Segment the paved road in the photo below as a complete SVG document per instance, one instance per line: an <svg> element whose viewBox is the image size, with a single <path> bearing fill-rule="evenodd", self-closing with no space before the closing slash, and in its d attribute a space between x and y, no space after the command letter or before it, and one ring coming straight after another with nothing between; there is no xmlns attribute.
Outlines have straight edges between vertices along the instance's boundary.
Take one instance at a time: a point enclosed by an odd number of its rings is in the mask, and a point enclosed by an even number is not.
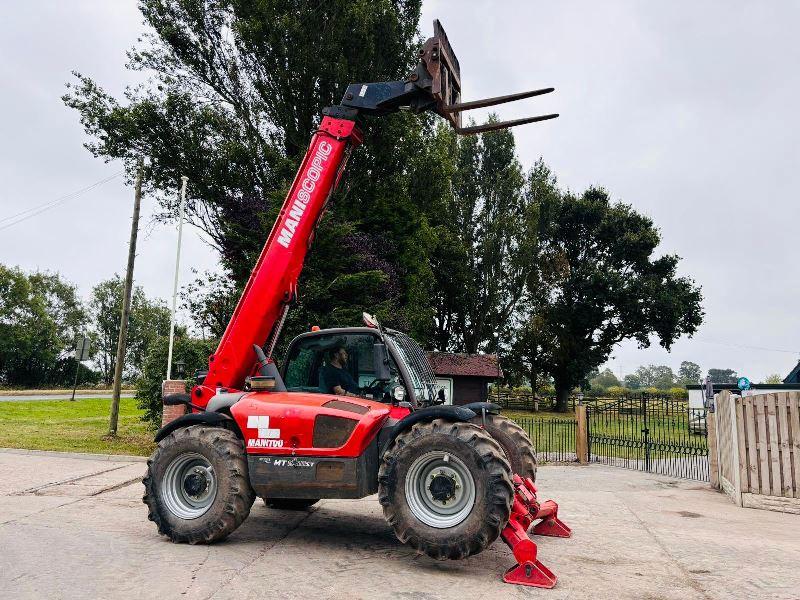
<svg viewBox="0 0 800 600"><path fill-rule="evenodd" d="M157 535L141 501L143 463L125 459L77 459L64 456L0 452L0 589L6 598L224 599L273 598L308 599L451 598L461 600L476 598L609 599L787 599L800 597L800 516L736 508L721 494L709 490L705 485L604 466L550 466L540 469L540 491L559 500L564 518L574 529L573 539L538 538L541 560L561 577L556 588L548 591L502 584L500 574L514 562L509 550L499 541L483 553L464 561L437 562L417 555L398 542L385 522L374 497L357 501L323 501L310 512L293 513L268 509L258 500L246 522L227 541L213 546L173 545Z"/></svg>
<svg viewBox="0 0 800 600"><path fill-rule="evenodd" d="M72 396L70 392L69 394L35 395L26 395L4 396L0 395L0 402L14 402L35 401L58 400L70 400ZM105 398L111 399L111 393L104 393L102 394L76 394L74 398L78 399ZM122 392L120 398L132 398L135 394L132 392Z"/></svg>

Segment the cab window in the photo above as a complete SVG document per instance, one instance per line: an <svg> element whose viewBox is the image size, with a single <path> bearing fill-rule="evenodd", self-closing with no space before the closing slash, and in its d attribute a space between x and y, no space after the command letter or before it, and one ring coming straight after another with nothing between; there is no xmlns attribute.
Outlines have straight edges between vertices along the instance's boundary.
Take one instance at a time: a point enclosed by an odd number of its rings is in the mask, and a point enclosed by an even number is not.
<svg viewBox="0 0 800 600"><path fill-rule="evenodd" d="M375 376L373 361L373 344L379 340L376 336L369 334L329 334L304 338L295 343L290 350L285 369L284 380L288 390L316 393L334 393L334 388L341 388L351 393L382 399L383 386L378 389L374 386ZM390 356L390 371L393 381L399 381L399 373L396 365Z"/></svg>

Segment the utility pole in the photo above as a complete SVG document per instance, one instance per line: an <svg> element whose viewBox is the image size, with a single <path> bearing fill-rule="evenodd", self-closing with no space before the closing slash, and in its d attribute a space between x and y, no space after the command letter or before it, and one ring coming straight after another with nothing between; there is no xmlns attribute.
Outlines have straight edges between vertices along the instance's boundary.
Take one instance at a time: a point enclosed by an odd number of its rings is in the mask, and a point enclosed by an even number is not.
<svg viewBox="0 0 800 600"><path fill-rule="evenodd" d="M167 374L166 379L171 380L172 359L173 351L176 304L178 288L179 271L182 236L182 229L184 217L186 190L188 179L187 175L181 177L182 183L179 210L178 237L173 291L169 340Z"/></svg>
<svg viewBox="0 0 800 600"><path fill-rule="evenodd" d="M133 274L137 240L141 200L141 194L143 171L143 158L138 160L138 169L135 187L135 194L125 283L115 367L110 419L108 436L116 436L117 432L121 384L126 348L132 289L133 283Z"/></svg>

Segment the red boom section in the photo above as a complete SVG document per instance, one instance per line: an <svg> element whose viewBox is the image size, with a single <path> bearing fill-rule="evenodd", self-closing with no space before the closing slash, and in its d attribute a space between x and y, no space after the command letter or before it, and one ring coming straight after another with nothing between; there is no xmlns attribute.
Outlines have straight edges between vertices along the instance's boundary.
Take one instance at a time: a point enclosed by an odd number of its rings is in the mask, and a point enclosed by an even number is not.
<svg viewBox="0 0 800 600"><path fill-rule="evenodd" d="M294 297L298 280L318 222L333 191L338 183L350 150L361 143L362 137L354 121L324 117L318 130L312 138L310 146L287 196L279 215L215 353L209 359L209 370L202 386L195 386L193 402L204 407L217 388L241 389L247 376L252 374L256 360L252 344L263 346L281 317L283 306Z"/></svg>

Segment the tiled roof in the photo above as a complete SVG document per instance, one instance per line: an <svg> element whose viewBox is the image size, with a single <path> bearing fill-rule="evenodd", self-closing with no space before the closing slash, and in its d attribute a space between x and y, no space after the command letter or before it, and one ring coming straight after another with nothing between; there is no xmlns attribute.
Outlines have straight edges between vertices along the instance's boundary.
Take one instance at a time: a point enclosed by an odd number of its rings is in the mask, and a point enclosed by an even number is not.
<svg viewBox="0 0 800 600"><path fill-rule="evenodd" d="M502 377L502 372L499 368L497 356L493 354L470 354L439 352L427 352L428 357L437 376L470 376L495 378Z"/></svg>

